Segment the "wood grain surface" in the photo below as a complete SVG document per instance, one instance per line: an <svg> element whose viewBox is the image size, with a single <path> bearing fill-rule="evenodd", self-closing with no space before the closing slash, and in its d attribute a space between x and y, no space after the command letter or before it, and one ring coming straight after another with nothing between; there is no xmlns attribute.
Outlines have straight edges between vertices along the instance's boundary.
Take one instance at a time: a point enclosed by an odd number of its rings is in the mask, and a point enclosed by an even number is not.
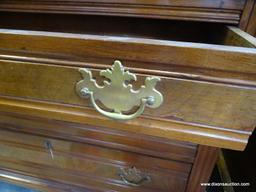
<svg viewBox="0 0 256 192"><path fill-rule="evenodd" d="M41 167L41 173L37 173L36 177L43 178L47 178L52 180L61 181L61 175L66 176L74 175L76 177L81 179L74 181L74 185L85 185L78 180L83 180L87 178L109 184L114 186L112 188L120 187L120 191L139 191L140 189L143 191L165 191L176 190L180 192L184 191L187 179L191 168L191 164L184 163L176 161L158 159L148 156L144 156L134 153L98 147L96 146L58 140L45 137L34 136L25 134L1 131L0 146L1 151L0 160L1 168L16 168L16 171L20 169L19 165L26 165L26 172L29 174L33 174L33 167ZM141 186L135 187L130 186L123 182L119 175L121 172L121 168L128 168L134 166L142 172L151 177L151 181L145 183ZM44 146L45 141L51 142L54 158L52 159L50 154ZM10 161L10 164L16 162L16 166L8 167ZM52 175L56 173L54 178Z"/></svg>
<svg viewBox="0 0 256 192"><path fill-rule="evenodd" d="M40 135L47 137L55 138L77 142L91 144L109 148L138 153L155 157L180 161L184 162L193 163L197 150L197 146L198 145L186 142L180 142L173 140L156 137L151 137L147 135L139 134L133 134L128 131L120 131L102 127L91 126L83 124L76 124L63 121L59 121L42 118L38 118L31 116L21 115L17 115L9 113L3 113L0 117L0 126L2 129L6 129L17 132Z"/></svg>
<svg viewBox="0 0 256 192"><path fill-rule="evenodd" d="M136 131L149 135L171 138L215 146L236 149L243 149L249 136L255 127L255 72L256 50L252 48L237 47L238 45L252 47L255 43L250 36L243 34L236 28L226 27L228 32L222 43L227 45L217 45L160 40L129 37L90 35L9 30L2 30L0 35L2 52L0 84L2 96L17 97L28 100L34 100L31 104L26 103L21 112L30 115L28 109L36 105L40 106L37 110L42 111L47 109L49 113L38 115L43 117L60 119L60 111L51 111L57 107L69 113L69 118L61 112L62 117L77 123L91 123L95 126L102 126L101 121L87 121L77 117L82 115L90 119L91 107L89 102L78 97L74 90L76 83L82 78L78 72L78 67L89 67L98 81L102 80L98 75L99 69L104 69L110 66L114 59L121 59L126 67L125 60L132 61L127 64L138 76L138 82L133 84L137 88L142 85L145 77L149 75L156 75L161 77L162 81L157 85L157 89L163 93L165 99L163 105L157 109L146 109L143 118L147 119L147 123L141 124L142 120L139 119L123 123L110 121L97 115L93 118L102 119L107 127ZM24 101L6 100L2 98L2 111L18 112L14 110ZM181 67L179 73L172 71L173 66ZM207 71L203 76L197 75L202 68ZM152 127L151 132L141 127ZM189 72L182 70L185 68L191 68ZM94 58L85 62L87 57ZM162 130L163 126L168 132ZM83 113L78 115L77 111ZM34 101L44 101L39 103ZM132 125L136 127L129 128Z"/></svg>
<svg viewBox="0 0 256 192"><path fill-rule="evenodd" d="M255 117L256 111L254 107L256 102L256 91L252 88L248 88L203 82L161 77L162 81L158 83L157 88L164 96L164 102L159 108L153 109L147 108L144 113L147 117L161 119L166 121L171 120L176 120L187 123L193 123L222 128L231 129L239 131L251 131L254 127L256 123ZM76 67L68 67L52 65L0 61L1 66L0 79L0 83L1 95L6 96L19 97L27 99L46 101L82 107L92 107L89 99L81 99L75 91L75 84L82 78ZM136 87L143 85L145 76L141 75L138 79L138 83L135 83ZM98 75L98 70L92 70L96 79L100 79Z"/></svg>
<svg viewBox="0 0 256 192"><path fill-rule="evenodd" d="M234 37L242 38L244 42L238 48L238 44L224 46L226 40L218 45L214 44L210 44L206 41L202 43L184 42L182 40L178 41L154 39L155 38L143 38L129 36L129 34L125 37L116 32L115 35L93 35L62 33L42 32L34 31L12 30L0 29L1 50L17 51L23 53L37 53L47 58L59 58L70 61L85 60L89 58L109 59L112 60L111 65L114 59L143 62L143 69L152 69L163 71L172 71L168 67L162 68L163 65L168 66L189 67L195 70L207 69L210 71L223 71L232 73L246 74L242 77L255 79L255 72L256 50L248 47L243 47L248 39L242 37L237 33ZM131 67L128 62L128 66ZM157 66L151 66L157 64Z"/></svg>
<svg viewBox="0 0 256 192"><path fill-rule="evenodd" d="M240 28L255 35L255 12L256 5L254 0L194 0L190 1L180 0L167 1L163 0L102 0L98 1L90 0L51 0L30 1L2 0L0 4L0 160L0 178L6 181L16 183L49 192L56 191L91 191L153 192L157 191L194 192L202 192L206 189L200 184L208 181L215 163L220 148L243 150L256 125L256 40L236 27L225 24L240 25ZM161 80L156 87L164 96L164 104L156 109L148 109L138 118L127 121L115 121L107 118L96 112L88 100L79 98L75 91L75 85L81 78L78 68L85 67L91 70L95 79L101 84L104 79L99 76L99 71L110 67L115 60L121 60L125 68L138 75L138 80L131 82L136 90L144 83L144 79L149 76L159 76ZM141 186L130 186L120 177L121 169L135 167L152 179ZM51 150L46 148L45 142L51 145ZM111 97L118 97L112 93ZM101 108L107 109L99 103Z"/></svg>
<svg viewBox="0 0 256 192"><path fill-rule="evenodd" d="M197 156L191 172L190 179L186 188L186 192L205 192L206 188L207 187L200 184L207 183L209 180L219 154L219 150L220 149L211 147L205 146L199 146Z"/></svg>
<svg viewBox="0 0 256 192"><path fill-rule="evenodd" d="M241 19L239 25L240 28L250 34L254 36L256 36L256 1L254 0L247 0L243 11Z"/></svg>
<svg viewBox="0 0 256 192"><path fill-rule="evenodd" d="M44 102L37 102L22 100L15 98L9 98L1 97L0 104L2 112L10 112L18 114L33 116L66 121L96 126L100 126L104 125L104 127L114 129L126 131L164 138L185 141L212 146L220 147L238 150L243 150L247 144L250 132L241 131L237 132L230 129L223 129L193 124L188 124L177 121L173 121L169 120L168 122L161 120L147 118L144 116L131 121L121 122L109 120L93 110L77 107L68 106Z"/></svg>
<svg viewBox="0 0 256 192"><path fill-rule="evenodd" d="M169 1L154 1L156 0L148 1L143 0L123 1L110 0L96 1L87 0L79 1L51 1L47 0L35 1L21 1L23 2L12 0L2 0L0 4L0 10L4 11L27 12L56 13L82 14L126 16L133 17L155 18L168 19L190 20L197 21L221 22L226 23L231 23L238 24L242 10L246 0L217 0L213 1L209 0L199 0L187 1L183 0Z"/></svg>

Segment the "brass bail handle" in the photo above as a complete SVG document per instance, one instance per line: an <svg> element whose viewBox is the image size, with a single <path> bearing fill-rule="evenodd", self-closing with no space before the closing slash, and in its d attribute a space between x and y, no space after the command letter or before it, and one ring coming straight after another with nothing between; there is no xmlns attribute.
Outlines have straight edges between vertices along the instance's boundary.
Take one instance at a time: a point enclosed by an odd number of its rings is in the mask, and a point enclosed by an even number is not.
<svg viewBox="0 0 256 192"><path fill-rule="evenodd" d="M79 71L82 75L83 79L76 84L76 91L78 95L82 98L89 98L93 106L97 111L103 115L112 119L121 120L127 120L136 118L144 112L145 107L156 108L160 106L163 101L163 97L161 93L155 89L156 83L161 79L158 77L147 77L145 80L145 85L142 85L139 90L134 90L130 81L136 81L137 79L136 75L125 70L121 62L119 61L115 61L112 67L108 69L100 71L100 76L104 77L108 80L104 80L104 85L102 86L98 85L95 79L93 79L92 74L90 70L84 68L80 68ZM101 102L108 109L107 111L98 106L96 102L97 100ZM134 113L127 114L127 112L131 111L135 106L138 108Z"/></svg>

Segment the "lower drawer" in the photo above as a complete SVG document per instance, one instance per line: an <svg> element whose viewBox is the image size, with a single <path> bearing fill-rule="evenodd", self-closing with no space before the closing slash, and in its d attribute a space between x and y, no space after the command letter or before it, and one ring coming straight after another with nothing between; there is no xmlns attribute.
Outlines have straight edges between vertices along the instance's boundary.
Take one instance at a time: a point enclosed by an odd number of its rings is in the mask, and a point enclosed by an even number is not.
<svg viewBox="0 0 256 192"><path fill-rule="evenodd" d="M31 135L6 131L0 131L0 165L1 169L13 170L17 172L43 179L46 179L58 182L63 182L70 185L102 191L167 191L184 192L191 168L191 164L177 161L165 160L144 155L105 148L92 145L53 139Z"/></svg>

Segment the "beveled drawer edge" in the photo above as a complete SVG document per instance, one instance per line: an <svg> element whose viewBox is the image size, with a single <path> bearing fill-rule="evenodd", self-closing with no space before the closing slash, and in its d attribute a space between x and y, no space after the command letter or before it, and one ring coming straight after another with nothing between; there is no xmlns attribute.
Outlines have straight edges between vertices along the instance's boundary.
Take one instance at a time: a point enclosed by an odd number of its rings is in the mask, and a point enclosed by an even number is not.
<svg viewBox="0 0 256 192"><path fill-rule="evenodd" d="M177 140L191 142L193 143L237 150L243 150L245 147L251 134L251 131L239 131L223 128L211 127L204 125L190 124L174 121L166 121L154 119L148 119L145 117L141 117L137 119L126 122L121 122L113 121L99 115L94 111L90 109L67 105L64 105L47 102L30 101L17 98L13 98L1 96L0 99L0 111L46 118L71 122L99 126L103 124L106 127L133 132L134 133L139 132L143 134ZM141 125L141 120L148 120L150 126Z"/></svg>

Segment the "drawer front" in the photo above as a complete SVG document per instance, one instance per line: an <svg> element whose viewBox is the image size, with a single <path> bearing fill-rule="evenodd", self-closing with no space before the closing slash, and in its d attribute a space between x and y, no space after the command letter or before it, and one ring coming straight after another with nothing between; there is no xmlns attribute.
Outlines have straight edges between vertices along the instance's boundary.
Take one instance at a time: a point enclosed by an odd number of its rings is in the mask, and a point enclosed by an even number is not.
<svg viewBox="0 0 256 192"><path fill-rule="evenodd" d="M67 182L74 182L71 184L83 186L83 181L87 178L92 182L96 182L104 184L113 189L124 191L174 191L184 191L191 168L191 164L182 163L177 161L170 161L139 155L135 153L125 152L94 146L41 137L23 134L19 134L5 131L1 131L0 148L1 152L0 161L2 168L23 172L30 175L57 181L61 181L66 177ZM68 180L72 176L77 179ZM41 172L37 173L39 167Z"/></svg>
<svg viewBox="0 0 256 192"><path fill-rule="evenodd" d="M0 114L0 128L15 131L21 131L30 134L39 134L47 137L51 137L84 143L92 144L96 144L100 146L143 154L161 158L180 161L184 162L193 163L194 161L197 150L197 145L190 143L155 137L151 137L146 135L138 134L134 134L127 132L123 131L119 131L112 129L102 127L98 127L81 124L70 123L66 122L32 117L26 116L17 116L13 114L8 113L6 114Z"/></svg>
<svg viewBox="0 0 256 192"><path fill-rule="evenodd" d="M83 99L79 97L75 90L76 83L81 79L80 74L77 67L55 66L0 61L1 68L0 75L0 85L1 95L5 96L18 97L22 99L39 101L39 107L35 107L38 113L21 109L14 112L30 115L34 115L79 123L91 124L94 126L102 126L135 133L139 132L143 134L171 139L183 140L200 144L208 144L214 146L235 149L243 149L253 128L255 127L256 101L256 93L255 89L247 89L234 86L227 86L224 84L218 84L169 78L162 77L156 88L162 93L164 100L161 106L155 109L146 108L142 116L129 121L116 121L110 120L99 113L95 109L92 105L90 99ZM2 107L2 111L8 111L13 112L12 106L31 108L30 102L24 105L17 103L15 99L12 104ZM142 75L138 77L138 85L143 85L146 76ZM99 70L92 70L98 79ZM56 109L49 109L52 107L51 103L56 103ZM65 112L58 110L59 108L63 108ZM223 135L224 137L227 142L223 142ZM6 105L5 100L2 105Z"/></svg>
<svg viewBox="0 0 256 192"><path fill-rule="evenodd" d="M155 136L188 141L214 146L242 150L245 146L249 136L256 125L255 114L256 114L255 67L256 51L253 47L256 43L249 37L242 35L233 28L225 28L228 32L222 43L228 45L211 45L138 38L130 38L90 35L82 35L63 33L55 33L2 30L0 35L2 52L0 63L0 80L1 110L15 112L68 121L112 128ZM94 109L109 111L113 108L95 107L91 99L81 98L76 91L76 84L83 79L79 71L80 67L86 68L92 72L92 78L96 78L98 84L102 86L104 78L98 74L101 70L110 68L109 64L113 62L115 57L119 58L128 69L137 76L137 81L130 81L131 86L136 90L144 85L152 91L154 87L163 95L163 103L157 108L146 107L141 116L130 121L115 121L105 118ZM119 94L119 90L101 92L101 97L115 103L115 97L125 105L131 101L134 105L133 97L129 96L129 100ZM152 76L159 76L161 82L144 81ZM122 77L125 83L126 78L132 79L131 76ZM235 47L233 45L247 46L247 48ZM123 87L127 91L130 87Z"/></svg>
<svg viewBox="0 0 256 192"><path fill-rule="evenodd" d="M189 123L195 123L213 126L232 128L238 130L244 127L250 127L256 124L255 116L256 110L250 106L255 105L256 91L253 89L246 89L237 87L211 83L161 77L161 82L157 83L156 88L163 96L164 100L160 107L154 109L146 107L143 115L150 118L165 120L178 120ZM77 67L54 66L50 65L12 62L10 61L0 61L1 70L0 73L0 94L5 95L37 100L53 102L88 108L96 110L89 99L81 99L75 90L77 84L82 78ZM146 75L137 75L138 80L133 87L138 87L145 84ZM100 82L103 78L99 76L99 70L91 69L95 78ZM234 121L234 117L229 110L224 110L232 106L232 110L239 117L244 117ZM118 91L116 95L110 92L103 93L107 97L112 97L114 102L114 97L118 97Z"/></svg>

